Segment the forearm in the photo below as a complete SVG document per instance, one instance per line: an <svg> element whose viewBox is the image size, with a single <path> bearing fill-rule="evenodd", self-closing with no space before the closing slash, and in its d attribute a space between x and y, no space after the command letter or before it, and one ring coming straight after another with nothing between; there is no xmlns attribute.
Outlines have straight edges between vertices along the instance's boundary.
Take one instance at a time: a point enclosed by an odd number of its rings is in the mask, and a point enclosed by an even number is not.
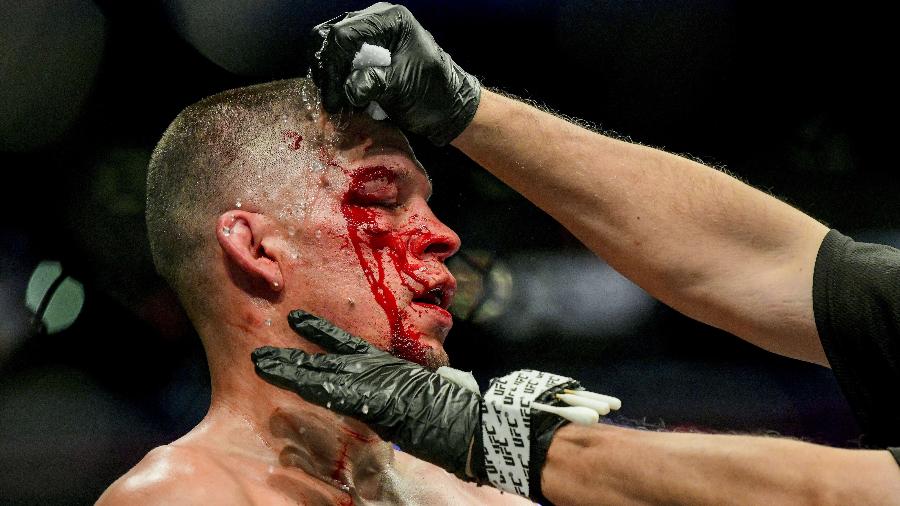
<svg viewBox="0 0 900 506"><path fill-rule="evenodd" d="M542 488L545 496L559 506L581 504L665 504L714 505L737 504L795 505L802 504L897 504L900 500L900 469L886 451L842 450L784 439L763 437L651 432L607 426L585 427L570 425L558 431L550 448L542 475Z"/></svg>
<svg viewBox="0 0 900 506"><path fill-rule="evenodd" d="M597 254L656 297L691 316L778 351L791 355L793 350L779 350L777 337L770 343L762 342L769 336L797 334L797 320L804 320L805 331L814 333L810 297L815 254L827 228L801 212L721 172L676 155L600 135L532 107L485 90L475 119L453 144L563 224ZM765 306L762 295L787 300L794 294L778 294L766 289L767 279L778 280L793 277L809 285L805 300L789 300L791 316L780 318L766 310L758 321L745 319L735 311L748 311L755 305ZM785 325L783 329L772 329L771 325Z"/></svg>

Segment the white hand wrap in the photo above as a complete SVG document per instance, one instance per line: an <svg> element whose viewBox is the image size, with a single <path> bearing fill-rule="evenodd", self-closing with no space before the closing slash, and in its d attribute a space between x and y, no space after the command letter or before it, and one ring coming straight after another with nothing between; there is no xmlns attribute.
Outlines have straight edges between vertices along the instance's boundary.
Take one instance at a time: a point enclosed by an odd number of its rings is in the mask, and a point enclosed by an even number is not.
<svg viewBox="0 0 900 506"><path fill-rule="evenodd" d="M531 443L530 439L531 403L549 389L563 383L573 381L571 378L534 370L520 370L494 380L484 395L482 405L482 440L485 456L485 469L490 483L496 488L529 498L529 470Z"/></svg>

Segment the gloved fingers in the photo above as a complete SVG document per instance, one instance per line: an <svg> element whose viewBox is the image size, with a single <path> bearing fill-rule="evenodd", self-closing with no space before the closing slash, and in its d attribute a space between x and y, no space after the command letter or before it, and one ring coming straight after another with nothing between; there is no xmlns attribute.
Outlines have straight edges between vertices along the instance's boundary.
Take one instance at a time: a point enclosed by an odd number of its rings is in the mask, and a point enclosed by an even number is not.
<svg viewBox="0 0 900 506"><path fill-rule="evenodd" d="M296 393L309 402L331 409L336 412L366 421L383 410L383 399L373 399L373 392L344 384L342 374L334 372L335 363L328 364L320 359L325 355L306 355L307 363L302 358L299 363L287 363L275 358L263 358L256 363L256 371L259 376L271 384Z"/></svg>
<svg viewBox="0 0 900 506"><path fill-rule="evenodd" d="M394 42L402 40L401 33L405 21L413 15L404 7L384 2L380 2L360 11L347 13L339 20L334 19L316 26L313 31L324 40L318 55L318 60L314 77L321 90L325 109L332 113L339 111L348 98L344 89L344 84L352 69L353 58L365 42L394 50ZM359 107L367 105L368 101L362 104L353 104Z"/></svg>
<svg viewBox="0 0 900 506"><path fill-rule="evenodd" d="M344 360L346 355L316 354L308 354L300 350L296 350L265 347L253 351L252 356L257 374L266 381L282 388L298 391L298 389L311 387L333 389L338 386L346 384L347 378L344 369L345 365Z"/></svg>
<svg viewBox="0 0 900 506"><path fill-rule="evenodd" d="M365 423L375 423L371 428L385 440L390 440L393 434L393 429L389 427L381 427L380 423L390 411L388 405L354 390L346 389L339 387L329 391L321 384L307 384L297 390L298 395L308 401L328 409L336 413L354 418Z"/></svg>
<svg viewBox="0 0 900 506"><path fill-rule="evenodd" d="M361 15L384 12L392 7L396 7L395 5L388 2L377 2L364 9L357 11L353 11L346 14L346 18L350 18Z"/></svg>
<svg viewBox="0 0 900 506"><path fill-rule="evenodd" d="M314 26L311 31L313 36L319 38L320 42L327 38L330 31L334 25L350 15L355 13L344 13L346 14L339 15L329 20Z"/></svg>
<svg viewBox="0 0 900 506"><path fill-rule="evenodd" d="M329 37L341 47L352 52L351 56L360 49L363 42L387 47L393 51L392 42L399 39L397 32L398 27L402 25L407 18L412 18L412 14L405 7L384 2L379 2L359 11L348 13L344 19L332 25Z"/></svg>
<svg viewBox="0 0 900 506"><path fill-rule="evenodd" d="M321 372L336 376L332 381L346 381L350 375L357 375L366 368L356 360L348 364L348 359L356 357L369 357L360 355L347 355L324 353L311 354L300 350L281 348L263 347L253 351L252 358L258 369L268 371L277 371L281 374L291 378L297 378L306 372Z"/></svg>
<svg viewBox="0 0 900 506"><path fill-rule="evenodd" d="M335 51L332 51L328 38L323 42L322 49L315 55L316 59L312 65L314 81L319 88L322 99L322 104L326 111L332 114L339 113L347 105L342 85L345 77L351 69L352 55L348 57L344 55L334 56Z"/></svg>
<svg viewBox="0 0 900 506"><path fill-rule="evenodd" d="M363 340L344 331L327 320L298 309L289 313L288 320L291 327L294 331L303 337L326 350L331 352L345 354L358 354L375 353L379 351Z"/></svg>
<svg viewBox="0 0 900 506"><path fill-rule="evenodd" d="M270 346L265 346L254 349L250 355L255 364L261 361L291 363L295 363L299 360L301 356L308 355L303 351L298 349L286 348L282 348Z"/></svg>
<svg viewBox="0 0 900 506"><path fill-rule="evenodd" d="M285 389L295 390L297 385L307 379L303 377L303 371L297 364L309 355L300 350L287 349L270 347L262 347L254 350L251 355L257 375L268 382Z"/></svg>
<svg viewBox="0 0 900 506"><path fill-rule="evenodd" d="M378 101L386 88L386 67L369 67L352 71L344 84L344 91L350 103L356 107L364 107L372 101Z"/></svg>
<svg viewBox="0 0 900 506"><path fill-rule="evenodd" d="M346 105L343 93L342 84L351 67L352 59L355 53L349 49L341 46L335 42L333 30L335 25L345 19L348 14L337 17L315 26L312 30L312 38L315 42L311 44L314 48L312 69L314 81L319 88L325 110L331 113L337 113Z"/></svg>

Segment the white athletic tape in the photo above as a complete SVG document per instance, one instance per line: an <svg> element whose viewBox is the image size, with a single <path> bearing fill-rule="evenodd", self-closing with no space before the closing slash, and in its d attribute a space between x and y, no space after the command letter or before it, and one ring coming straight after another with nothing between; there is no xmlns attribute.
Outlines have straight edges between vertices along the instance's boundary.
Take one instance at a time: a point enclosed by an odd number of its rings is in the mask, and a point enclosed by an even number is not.
<svg viewBox="0 0 900 506"><path fill-rule="evenodd" d="M571 378L533 370L520 370L494 380L484 396L482 406L482 439L485 455L485 466L489 481L497 488L526 497L529 496L530 429L531 403L547 390L562 383L572 381Z"/></svg>

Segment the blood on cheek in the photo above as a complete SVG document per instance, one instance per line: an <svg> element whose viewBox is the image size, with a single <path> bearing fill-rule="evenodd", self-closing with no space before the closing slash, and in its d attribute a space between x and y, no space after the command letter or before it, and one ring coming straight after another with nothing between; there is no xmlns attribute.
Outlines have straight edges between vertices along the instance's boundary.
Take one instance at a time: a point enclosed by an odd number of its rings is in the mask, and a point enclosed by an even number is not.
<svg viewBox="0 0 900 506"><path fill-rule="evenodd" d="M386 282L386 265L391 265L396 270L402 284L413 292L420 288L412 286L410 280L423 285L421 277L409 263L408 244L412 233L428 233L422 230L410 231L396 230L385 222L385 218L380 216L384 211L370 204L366 186L374 182L394 185L397 174L383 166L375 166L356 170L351 173L345 172L350 180L349 190L344 194L341 203L341 210L347 224L349 243L355 253L374 298L384 311L390 327L391 354L426 366L429 347L421 342L422 333L403 323L396 298ZM371 260L364 254L367 250L371 252Z"/></svg>

